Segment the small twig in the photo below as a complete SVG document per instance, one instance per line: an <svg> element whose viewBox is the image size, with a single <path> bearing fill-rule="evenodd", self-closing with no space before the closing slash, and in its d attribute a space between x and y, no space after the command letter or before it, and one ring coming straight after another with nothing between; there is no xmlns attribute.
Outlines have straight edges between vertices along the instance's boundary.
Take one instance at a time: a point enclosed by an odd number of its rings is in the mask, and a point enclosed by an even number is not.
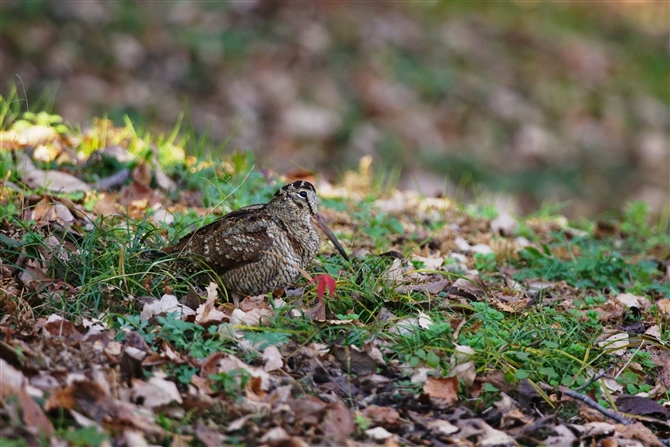
<svg viewBox="0 0 670 447"><path fill-rule="evenodd" d="M609 371L614 367L610 365L610 367L603 371L599 373L594 375L589 381L575 389L576 391L580 391L587 388L594 383L604 377L608 375Z"/></svg>
<svg viewBox="0 0 670 447"><path fill-rule="evenodd" d="M559 387L559 390L566 395L573 398L581 401L587 405L595 409L600 412L607 417L623 425L628 425L633 422L617 413L607 409L602 406L589 397L585 395L564 387Z"/></svg>

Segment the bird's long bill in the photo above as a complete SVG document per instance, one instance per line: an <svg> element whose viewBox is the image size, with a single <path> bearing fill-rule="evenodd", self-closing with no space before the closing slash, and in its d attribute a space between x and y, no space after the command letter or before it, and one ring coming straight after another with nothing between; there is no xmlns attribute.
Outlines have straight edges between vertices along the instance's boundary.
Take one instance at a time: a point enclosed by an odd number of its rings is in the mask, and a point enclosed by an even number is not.
<svg viewBox="0 0 670 447"><path fill-rule="evenodd" d="M342 257L347 261L349 261L348 255L336 237L327 225L323 217L317 212L314 219L317 225L323 232L333 244Z"/></svg>

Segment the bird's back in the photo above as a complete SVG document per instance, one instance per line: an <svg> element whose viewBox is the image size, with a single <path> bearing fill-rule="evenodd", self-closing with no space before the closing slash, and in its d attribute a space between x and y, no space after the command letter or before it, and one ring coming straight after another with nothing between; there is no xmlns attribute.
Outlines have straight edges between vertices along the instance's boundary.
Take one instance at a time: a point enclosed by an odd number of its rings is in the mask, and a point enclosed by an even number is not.
<svg viewBox="0 0 670 447"><path fill-rule="evenodd" d="M299 269L306 269L318 250L319 244L319 236L308 220L303 219L299 222L288 220L278 216L266 204L248 206L237 210L185 236L176 243L163 251L169 254L179 256L178 260L184 273L194 274L208 267L217 274L227 290L244 294L255 295L266 293L291 283L300 275Z"/></svg>

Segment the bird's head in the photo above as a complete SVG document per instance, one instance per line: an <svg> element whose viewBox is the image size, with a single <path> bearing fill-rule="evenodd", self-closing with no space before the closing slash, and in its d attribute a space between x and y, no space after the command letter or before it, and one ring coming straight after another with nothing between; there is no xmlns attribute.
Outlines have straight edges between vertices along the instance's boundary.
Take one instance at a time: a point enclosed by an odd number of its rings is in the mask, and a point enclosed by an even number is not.
<svg viewBox="0 0 670 447"><path fill-rule="evenodd" d="M298 180L284 186L276 192L270 202L275 206L283 208L285 212L290 213L293 217L298 219L303 218L307 213L311 216L318 214L318 199L315 188L311 183L303 180Z"/></svg>
<svg viewBox="0 0 670 447"><path fill-rule="evenodd" d="M330 229L327 225L324 219L318 211L318 199L315 188L311 183L304 180L298 180L284 186L278 190L270 201L269 206L273 208L278 215L287 220L296 220L311 219L328 238L345 260L349 260L346 252Z"/></svg>

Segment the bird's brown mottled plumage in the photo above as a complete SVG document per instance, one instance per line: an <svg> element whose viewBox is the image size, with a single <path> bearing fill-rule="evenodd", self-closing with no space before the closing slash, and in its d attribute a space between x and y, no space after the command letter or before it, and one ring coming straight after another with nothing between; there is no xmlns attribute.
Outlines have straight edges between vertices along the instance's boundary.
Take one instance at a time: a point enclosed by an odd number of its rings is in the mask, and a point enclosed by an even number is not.
<svg viewBox="0 0 670 447"><path fill-rule="evenodd" d="M290 285L300 274L298 268L307 268L318 251L320 240L313 223L323 230L342 256L348 260L346 253L317 211L318 200L314 186L308 182L300 180L282 187L267 204L250 205L231 212L217 220L188 234L176 243L166 248L163 253L175 257L174 266L183 273L192 274L208 268L217 274L228 291L251 295L263 294Z"/></svg>

